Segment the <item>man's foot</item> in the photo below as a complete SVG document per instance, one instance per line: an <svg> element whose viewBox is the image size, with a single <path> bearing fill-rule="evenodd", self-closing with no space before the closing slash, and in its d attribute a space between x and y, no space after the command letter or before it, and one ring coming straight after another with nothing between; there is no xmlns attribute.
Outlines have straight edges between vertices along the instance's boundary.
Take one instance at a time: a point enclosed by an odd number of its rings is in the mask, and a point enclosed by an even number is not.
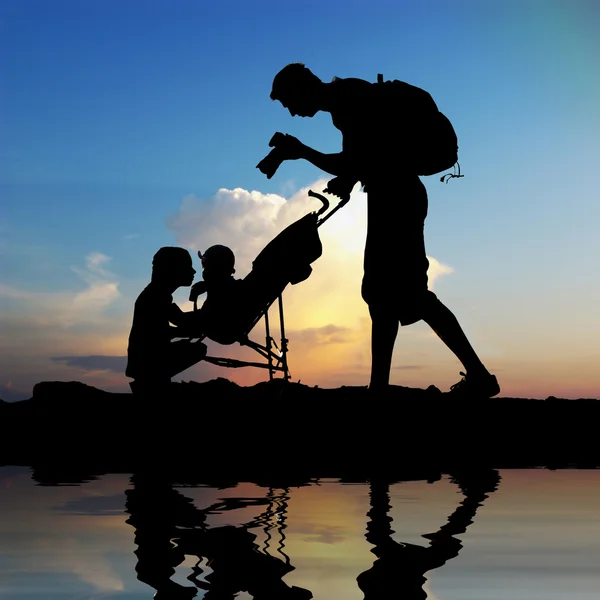
<svg viewBox="0 0 600 600"><path fill-rule="evenodd" d="M470 375L460 372L463 377L459 382L451 386L449 394L455 397L491 398L500 392L500 387L495 376L489 373L480 375Z"/></svg>

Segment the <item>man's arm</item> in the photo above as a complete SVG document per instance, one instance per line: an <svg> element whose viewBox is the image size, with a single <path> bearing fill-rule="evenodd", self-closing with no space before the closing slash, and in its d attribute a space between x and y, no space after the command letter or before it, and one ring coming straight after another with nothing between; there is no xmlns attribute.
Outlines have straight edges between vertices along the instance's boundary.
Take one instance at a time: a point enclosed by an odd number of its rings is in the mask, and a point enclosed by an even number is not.
<svg viewBox="0 0 600 600"><path fill-rule="evenodd" d="M339 197L345 202L349 200L351 191L359 179L352 175L346 157L343 151L339 153L331 154L325 154L318 151L299 142L302 147L300 158L303 158L318 168L336 177L328 182L327 186L323 191Z"/></svg>
<svg viewBox="0 0 600 600"><path fill-rule="evenodd" d="M176 303L172 303L169 312L169 322L176 326L171 328L171 339L179 337L193 337L193 331L196 319L194 311L182 311Z"/></svg>
<svg viewBox="0 0 600 600"><path fill-rule="evenodd" d="M277 132L271 140L269 145L275 147L257 166L268 178L272 177L284 161L291 160L304 159L320 169L335 176L328 184L324 192L339 196L345 203L349 200L350 194L358 179L353 173L347 157L347 153L342 152L326 154L309 147L293 136Z"/></svg>
<svg viewBox="0 0 600 600"><path fill-rule="evenodd" d="M273 176L283 161L290 160L304 159L318 168L326 172L335 176L349 176L349 166L343 152L327 154L318 151L304 144L294 136L277 132L271 140L269 145L274 148L257 166L269 179Z"/></svg>
<svg viewBox="0 0 600 600"><path fill-rule="evenodd" d="M343 152L327 154L318 151L306 145L302 144L302 155L298 158L303 158L321 170L338 177L348 176L348 171L346 161Z"/></svg>

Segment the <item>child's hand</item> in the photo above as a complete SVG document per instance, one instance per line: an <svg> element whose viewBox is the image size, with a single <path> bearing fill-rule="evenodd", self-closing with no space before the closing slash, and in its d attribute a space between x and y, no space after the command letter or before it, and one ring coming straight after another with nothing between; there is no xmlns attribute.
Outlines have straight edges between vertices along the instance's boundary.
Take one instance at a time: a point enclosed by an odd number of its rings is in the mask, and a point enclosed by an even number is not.
<svg viewBox="0 0 600 600"><path fill-rule="evenodd" d="M201 281L196 283L191 287L189 297L189 301L196 302L199 295L206 292L206 281Z"/></svg>

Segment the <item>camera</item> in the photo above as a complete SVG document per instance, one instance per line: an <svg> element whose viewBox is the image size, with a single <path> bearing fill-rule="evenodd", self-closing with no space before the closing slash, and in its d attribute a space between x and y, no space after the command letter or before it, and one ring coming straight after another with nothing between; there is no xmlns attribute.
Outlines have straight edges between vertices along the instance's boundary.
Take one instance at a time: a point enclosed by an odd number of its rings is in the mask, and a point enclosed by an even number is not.
<svg viewBox="0 0 600 600"><path fill-rule="evenodd" d="M276 147L283 142L286 135L280 132L276 132L271 139L268 145L273 148L268 155L257 164L257 168L270 179L275 173L281 164L286 158L281 147L280 148Z"/></svg>

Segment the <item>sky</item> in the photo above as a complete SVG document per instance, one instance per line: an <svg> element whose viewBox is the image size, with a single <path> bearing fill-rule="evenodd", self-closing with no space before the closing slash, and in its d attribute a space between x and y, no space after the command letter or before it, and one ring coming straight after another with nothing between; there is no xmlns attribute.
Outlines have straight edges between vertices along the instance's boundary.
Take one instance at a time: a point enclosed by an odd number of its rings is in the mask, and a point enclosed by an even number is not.
<svg viewBox="0 0 600 600"><path fill-rule="evenodd" d="M427 90L457 129L462 178L441 184L439 176L423 177L430 199L425 231L431 289L454 312L483 362L498 378L504 397L600 397L600 283L597 264L600 250L597 166L600 162L599 3L584 0L404 1L307 0L303 3L182 0L78 1L4 0L0 14L0 399L29 398L34 383L47 380L77 380L111 391L129 390L123 371L134 301L150 279L152 255L163 245L189 248L200 274L196 252L220 242L236 253L236 277L246 276L257 253L288 224L319 207L306 191L324 189L328 175L304 161L287 161L270 181L255 166L269 152L268 142L275 131L290 133L323 152L339 152L342 137L325 112L310 119L294 118L269 96L273 76L289 62L303 62L325 82L337 77L401 79ZM323 251L309 279L284 291L284 308L292 380L323 387L368 384L370 365L370 320L360 294L366 222L366 196L357 185L348 204L320 228ZM399 330L390 382L413 387L435 385L444 391L460 379L461 364L423 322ZM204 381L221 376L247 386L267 378L266 371L251 368L230 370L202 363L178 375L178 379ZM248 349L208 343L210 355L255 358ZM184 310L192 309L182 288L173 297Z"/></svg>

